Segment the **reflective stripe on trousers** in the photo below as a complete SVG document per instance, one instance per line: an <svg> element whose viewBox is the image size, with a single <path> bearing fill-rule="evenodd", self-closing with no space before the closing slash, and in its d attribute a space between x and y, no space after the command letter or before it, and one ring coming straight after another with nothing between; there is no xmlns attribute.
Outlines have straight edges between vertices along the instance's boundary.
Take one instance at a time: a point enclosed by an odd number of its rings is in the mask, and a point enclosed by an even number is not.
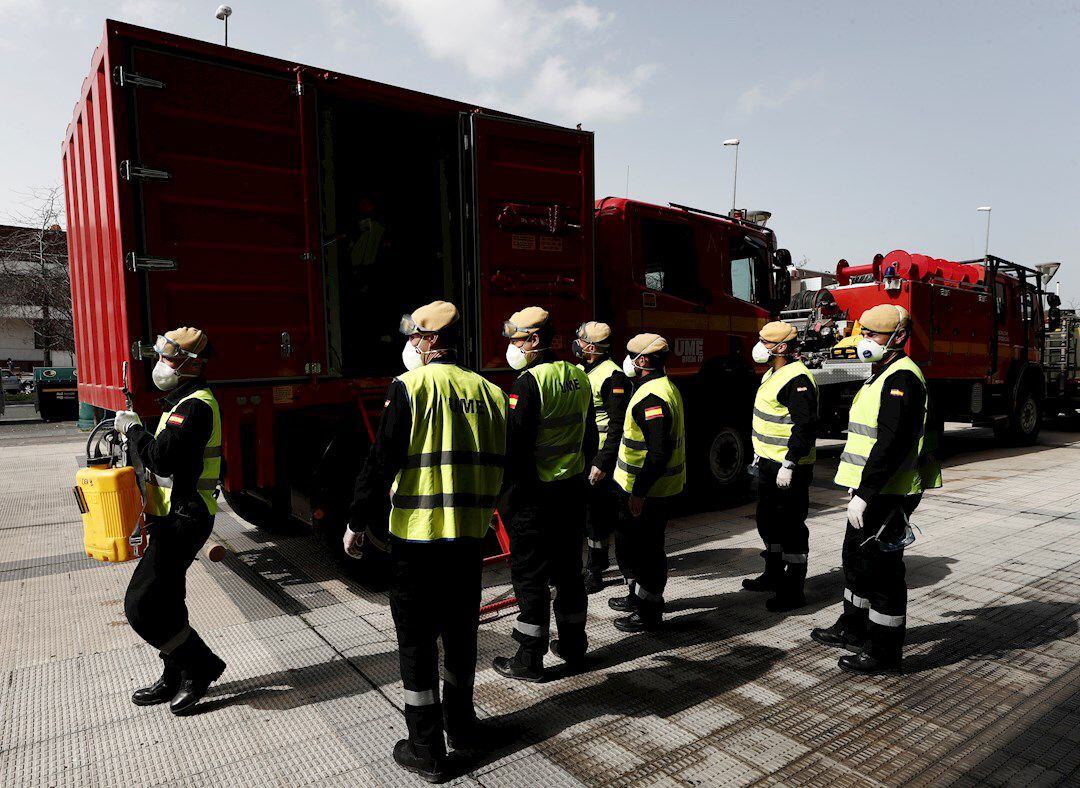
<svg viewBox="0 0 1080 788"><path fill-rule="evenodd" d="M514 624L514 629L524 635L529 637L540 638L546 637L547 633L547 629L539 625L531 624L517 620Z"/></svg>
<svg viewBox="0 0 1080 788"><path fill-rule="evenodd" d="M434 705L438 701L434 690L417 691L405 689L403 690L405 703L408 706L421 707Z"/></svg>
<svg viewBox="0 0 1080 788"><path fill-rule="evenodd" d="M905 625L906 615L887 615L874 610L871 608L868 615L870 622L886 627L897 628Z"/></svg>
<svg viewBox="0 0 1080 788"><path fill-rule="evenodd" d="M870 603L868 599L856 595L849 589L845 589L844 594L844 599L850 603L855 607L861 609L870 609Z"/></svg>

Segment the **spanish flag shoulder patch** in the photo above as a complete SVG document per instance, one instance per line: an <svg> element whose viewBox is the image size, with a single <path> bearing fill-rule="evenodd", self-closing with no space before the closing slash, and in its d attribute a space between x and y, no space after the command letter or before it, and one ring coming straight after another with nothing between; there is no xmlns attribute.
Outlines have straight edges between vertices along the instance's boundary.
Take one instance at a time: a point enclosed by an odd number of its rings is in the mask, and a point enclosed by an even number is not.
<svg viewBox="0 0 1080 788"><path fill-rule="evenodd" d="M796 391L799 392L804 392L808 390L808 387L804 386L799 386L801 387L797 387Z"/></svg>
<svg viewBox="0 0 1080 788"><path fill-rule="evenodd" d="M186 417L179 413L174 413L169 416L167 423L168 425L177 426L181 426L184 422Z"/></svg>
<svg viewBox="0 0 1080 788"><path fill-rule="evenodd" d="M894 389L890 389L890 395L897 397L904 397L904 392L900 389L892 388Z"/></svg>
<svg viewBox="0 0 1080 788"><path fill-rule="evenodd" d="M612 390L612 394L621 394L625 393L625 389L623 388L619 388L613 387Z"/></svg>
<svg viewBox="0 0 1080 788"><path fill-rule="evenodd" d="M509 397L509 405L511 409L515 409L518 402L518 395L512 393Z"/></svg>
<svg viewBox="0 0 1080 788"><path fill-rule="evenodd" d="M659 405L645 408L645 416L646 420L649 420L663 417L663 409Z"/></svg>

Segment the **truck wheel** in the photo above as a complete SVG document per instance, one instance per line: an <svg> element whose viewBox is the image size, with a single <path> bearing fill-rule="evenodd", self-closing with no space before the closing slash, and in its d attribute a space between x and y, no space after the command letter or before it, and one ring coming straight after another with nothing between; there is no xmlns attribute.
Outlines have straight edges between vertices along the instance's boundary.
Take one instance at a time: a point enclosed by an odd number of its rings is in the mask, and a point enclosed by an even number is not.
<svg viewBox="0 0 1080 788"><path fill-rule="evenodd" d="M750 457L750 442L748 436L732 425L722 425L715 430L710 441L703 448L703 456L699 454L692 470L695 478L694 496L714 506L726 506L741 502L749 486L749 480L746 470Z"/></svg>
<svg viewBox="0 0 1080 788"><path fill-rule="evenodd" d="M995 426L995 436L1012 445L1032 445L1036 442L1041 428L1042 415L1042 403L1033 389L1027 388L1020 395L1007 421L1000 426Z"/></svg>
<svg viewBox="0 0 1080 788"><path fill-rule="evenodd" d="M235 493L223 490L225 500L236 515L253 526L269 533L283 533L291 530L291 524L288 517L275 512L274 507L253 495L243 492Z"/></svg>

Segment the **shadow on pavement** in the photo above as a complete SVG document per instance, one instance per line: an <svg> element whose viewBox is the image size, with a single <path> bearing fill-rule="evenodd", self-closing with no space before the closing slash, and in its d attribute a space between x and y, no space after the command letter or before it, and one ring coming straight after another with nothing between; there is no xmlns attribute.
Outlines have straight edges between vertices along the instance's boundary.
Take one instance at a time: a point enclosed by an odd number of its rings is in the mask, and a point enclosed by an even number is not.
<svg viewBox="0 0 1080 788"><path fill-rule="evenodd" d="M622 717L669 717L752 681L766 673L786 652L776 648L760 646L737 646L728 653L706 661L696 661L669 654L660 654L652 657L650 666L605 675L602 681L552 697L544 701L544 714L532 706L485 721L485 727L497 729L500 739L495 750L485 755L481 762L470 765L474 770L531 746L547 740L578 724L607 715ZM559 748L545 756L558 762L566 758L573 762L559 764L578 775L586 765L574 752ZM603 731L595 731L589 735L604 736ZM581 775L595 780L599 775Z"/></svg>
<svg viewBox="0 0 1080 788"><path fill-rule="evenodd" d="M1010 651L1032 649L1054 641L1074 636L1080 629L1075 617L1080 610L1080 602L1063 602L1030 601L1021 603L957 611L946 615L956 620L920 626L908 631L907 645L936 643L927 654L914 654L905 660L905 672L912 673L948 666L969 659L1000 659Z"/></svg>

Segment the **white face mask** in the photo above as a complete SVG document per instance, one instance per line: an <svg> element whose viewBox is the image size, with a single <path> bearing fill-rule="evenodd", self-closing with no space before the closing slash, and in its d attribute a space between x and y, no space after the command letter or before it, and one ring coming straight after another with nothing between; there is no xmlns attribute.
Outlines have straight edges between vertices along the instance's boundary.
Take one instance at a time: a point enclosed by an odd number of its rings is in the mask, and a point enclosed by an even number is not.
<svg viewBox="0 0 1080 788"><path fill-rule="evenodd" d="M508 365L515 370L523 370L528 364L528 358L526 353L520 347L510 342L507 347L505 355Z"/></svg>
<svg viewBox="0 0 1080 788"><path fill-rule="evenodd" d="M767 363L771 355L769 349L765 346L763 342L759 341L752 349L751 354L752 358L755 363L762 364Z"/></svg>
<svg viewBox="0 0 1080 788"><path fill-rule="evenodd" d="M622 370L627 377L635 377L638 373L638 368L634 363L634 359L628 354L624 359L622 363Z"/></svg>
<svg viewBox="0 0 1080 788"><path fill-rule="evenodd" d="M403 364L408 372L422 366L423 360L422 355L418 348L411 343L411 341L407 340L401 354Z"/></svg>
<svg viewBox="0 0 1080 788"><path fill-rule="evenodd" d="M152 370L152 379L156 387L160 390L165 391L169 391L175 388L179 382L179 370L170 366L163 360L159 359Z"/></svg>
<svg viewBox="0 0 1080 788"><path fill-rule="evenodd" d="M886 351L886 347L869 338L864 337L858 341L856 348L857 355L860 361L865 361L876 362L882 360Z"/></svg>

